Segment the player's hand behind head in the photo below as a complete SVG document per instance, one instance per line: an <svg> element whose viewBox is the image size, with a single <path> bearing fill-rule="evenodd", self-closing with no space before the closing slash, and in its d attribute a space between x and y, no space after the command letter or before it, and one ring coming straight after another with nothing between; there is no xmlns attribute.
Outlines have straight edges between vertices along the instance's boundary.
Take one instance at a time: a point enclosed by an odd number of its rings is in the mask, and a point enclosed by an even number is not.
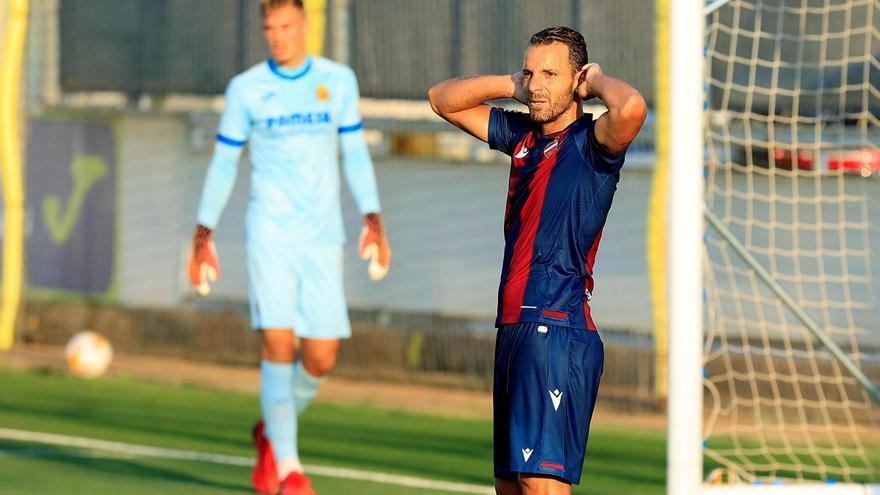
<svg viewBox="0 0 880 495"><path fill-rule="evenodd" d="M578 75L578 80L579 82L576 91L577 96L582 100L588 100L593 98L596 96L592 90L591 81L594 77L603 75L603 71L599 65L595 63L591 63L584 65Z"/></svg>
<svg viewBox="0 0 880 495"><path fill-rule="evenodd" d="M199 224L195 228L188 264L188 272L191 283L195 288L198 295L205 296L210 293L210 283L214 282L220 278L220 266L213 240L213 230Z"/></svg>
<svg viewBox="0 0 880 495"><path fill-rule="evenodd" d="M364 225L359 240L358 253L362 260L369 260L368 271L370 278L374 281L382 280L390 269L391 249L386 236L384 224L380 213L374 212L364 216Z"/></svg>
<svg viewBox="0 0 880 495"><path fill-rule="evenodd" d="M511 74L511 79L514 85L514 91L512 95L514 99L523 104L528 105L528 97L525 90L523 85L524 81L524 76L522 70L521 70Z"/></svg>

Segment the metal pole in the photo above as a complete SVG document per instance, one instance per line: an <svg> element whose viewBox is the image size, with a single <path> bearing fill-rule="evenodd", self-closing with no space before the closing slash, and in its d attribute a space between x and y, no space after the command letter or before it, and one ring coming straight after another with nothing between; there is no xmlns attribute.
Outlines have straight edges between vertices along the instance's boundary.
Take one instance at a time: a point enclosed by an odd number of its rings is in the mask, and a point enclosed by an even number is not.
<svg viewBox="0 0 880 495"><path fill-rule="evenodd" d="M733 248L736 253L754 270L765 284L772 290L803 324L831 353L844 368L864 386L875 401L880 403L880 390L849 358L840 348L796 302L773 278L764 268L714 214L707 209L703 213L710 224Z"/></svg>

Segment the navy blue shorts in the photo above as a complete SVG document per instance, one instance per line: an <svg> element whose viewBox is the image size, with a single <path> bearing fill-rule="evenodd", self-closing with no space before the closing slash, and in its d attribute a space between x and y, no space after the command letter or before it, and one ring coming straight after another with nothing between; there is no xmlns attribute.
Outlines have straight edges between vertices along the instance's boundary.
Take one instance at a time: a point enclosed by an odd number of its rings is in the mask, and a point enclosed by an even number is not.
<svg viewBox="0 0 880 495"><path fill-rule="evenodd" d="M496 342L493 394L494 402L494 469L496 479L516 479L518 473L552 475L573 484L580 483L590 423L604 364L604 346L597 332L539 323L518 323L499 327Z"/></svg>

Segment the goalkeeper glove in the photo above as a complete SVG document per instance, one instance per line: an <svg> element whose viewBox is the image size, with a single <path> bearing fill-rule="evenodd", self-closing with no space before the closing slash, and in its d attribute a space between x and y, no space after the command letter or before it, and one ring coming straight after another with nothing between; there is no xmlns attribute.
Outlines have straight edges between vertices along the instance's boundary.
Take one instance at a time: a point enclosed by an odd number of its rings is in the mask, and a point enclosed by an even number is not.
<svg viewBox="0 0 880 495"><path fill-rule="evenodd" d="M196 288L196 292L201 296L207 296L210 292L210 287L209 282L213 282L219 279L220 275L220 266L213 240L213 234L212 230L200 224L197 224L194 231L191 250L188 263L188 271L191 284Z"/></svg>
<svg viewBox="0 0 880 495"><path fill-rule="evenodd" d="M362 229L359 241L358 250L359 255L364 261L369 259L368 272L370 278L374 281L381 280L388 272L390 267L391 253L391 249L385 234L384 224L380 213L369 213L363 217L365 225Z"/></svg>

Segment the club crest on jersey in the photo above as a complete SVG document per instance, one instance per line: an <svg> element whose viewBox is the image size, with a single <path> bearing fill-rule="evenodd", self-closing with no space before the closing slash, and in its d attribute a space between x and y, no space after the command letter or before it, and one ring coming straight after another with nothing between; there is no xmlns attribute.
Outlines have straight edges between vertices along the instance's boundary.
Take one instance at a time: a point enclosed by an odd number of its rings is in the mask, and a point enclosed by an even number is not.
<svg viewBox="0 0 880 495"><path fill-rule="evenodd" d="M325 103L330 100L330 94L328 88L323 84L319 84L316 89L316 96L319 101Z"/></svg>
<svg viewBox="0 0 880 495"><path fill-rule="evenodd" d="M557 137L546 146L543 152L544 158L550 158L554 154L560 143L560 139Z"/></svg>

